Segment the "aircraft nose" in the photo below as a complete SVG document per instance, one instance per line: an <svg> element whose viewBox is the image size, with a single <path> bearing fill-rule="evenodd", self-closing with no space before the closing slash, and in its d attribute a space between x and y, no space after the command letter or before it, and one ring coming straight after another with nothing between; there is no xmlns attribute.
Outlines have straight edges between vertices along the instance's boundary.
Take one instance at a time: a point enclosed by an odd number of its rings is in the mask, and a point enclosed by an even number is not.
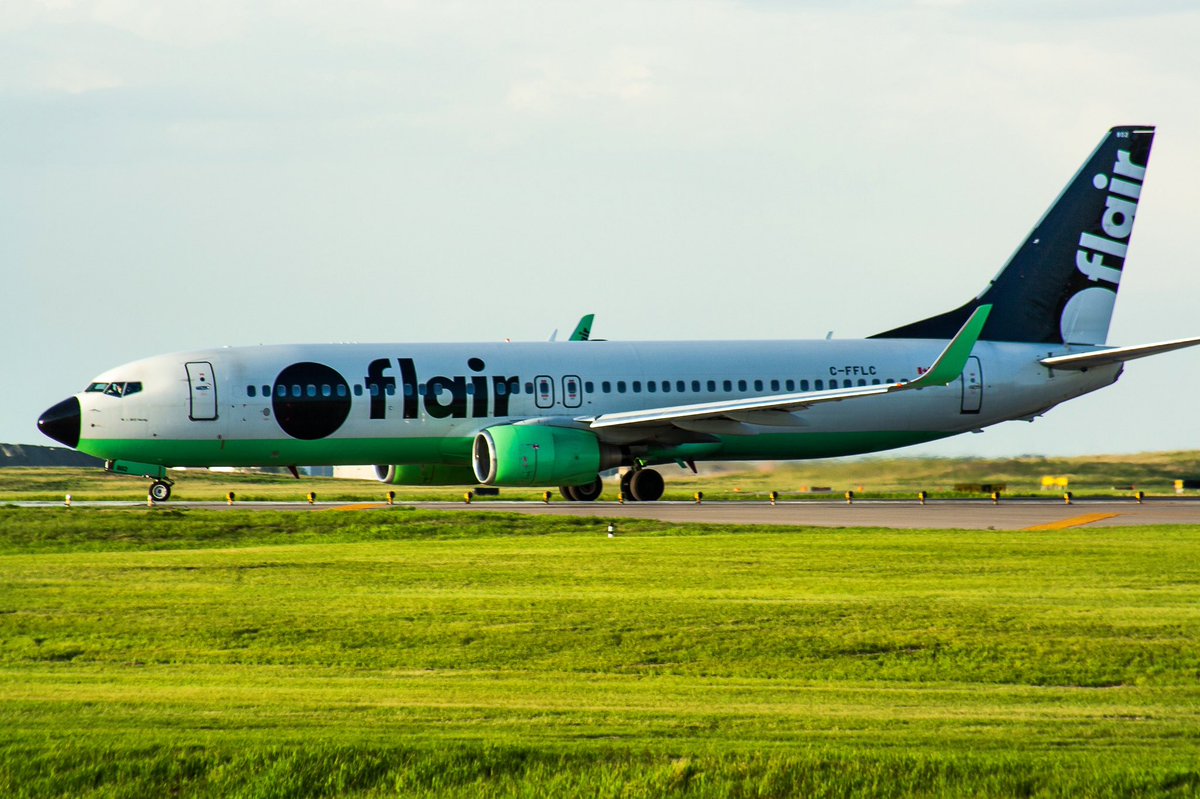
<svg viewBox="0 0 1200 799"><path fill-rule="evenodd" d="M41 432L51 438L71 448L77 448L79 443L81 426L81 411L79 401L75 396L54 405L42 414L38 420L38 427Z"/></svg>

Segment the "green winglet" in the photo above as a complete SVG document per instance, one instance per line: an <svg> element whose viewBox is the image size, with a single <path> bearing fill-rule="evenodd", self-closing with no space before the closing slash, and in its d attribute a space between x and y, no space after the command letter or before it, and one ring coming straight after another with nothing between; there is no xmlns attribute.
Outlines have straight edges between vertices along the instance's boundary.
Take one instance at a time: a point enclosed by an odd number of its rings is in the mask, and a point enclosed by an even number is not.
<svg viewBox="0 0 1200 799"><path fill-rule="evenodd" d="M929 369L914 382L924 386L941 386L949 384L961 376L967 361L985 325L992 308L991 304L979 306L972 314Z"/></svg>
<svg viewBox="0 0 1200 799"><path fill-rule="evenodd" d="M568 340L571 341L585 341L589 340L592 326L594 319L594 314L586 314L580 320Z"/></svg>

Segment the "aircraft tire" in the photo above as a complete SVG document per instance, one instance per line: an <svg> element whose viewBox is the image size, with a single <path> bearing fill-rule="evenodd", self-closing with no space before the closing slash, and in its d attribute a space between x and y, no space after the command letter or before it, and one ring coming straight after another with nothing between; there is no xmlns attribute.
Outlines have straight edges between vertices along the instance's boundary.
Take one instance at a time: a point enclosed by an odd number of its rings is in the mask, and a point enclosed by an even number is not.
<svg viewBox="0 0 1200 799"><path fill-rule="evenodd" d="M574 486L560 486L559 489L560 495L565 499L569 501L578 501L578 498L575 493L576 489Z"/></svg>
<svg viewBox="0 0 1200 799"><path fill-rule="evenodd" d="M634 471L625 471L620 478L620 492L626 501L637 501L637 497L633 495L631 487L632 479L635 473Z"/></svg>
<svg viewBox="0 0 1200 799"><path fill-rule="evenodd" d="M598 475L595 480L589 484L574 486L569 488L575 501L588 502L593 502L600 498L603 491L603 482Z"/></svg>
<svg viewBox="0 0 1200 799"><path fill-rule="evenodd" d="M630 488L631 494L637 501L652 502L661 499L665 488L664 480L658 472L652 469L642 469L634 473L630 481Z"/></svg>
<svg viewBox="0 0 1200 799"><path fill-rule="evenodd" d="M157 502L165 502L171 497L171 486L167 483L160 481L153 481L149 487L148 494L150 498Z"/></svg>

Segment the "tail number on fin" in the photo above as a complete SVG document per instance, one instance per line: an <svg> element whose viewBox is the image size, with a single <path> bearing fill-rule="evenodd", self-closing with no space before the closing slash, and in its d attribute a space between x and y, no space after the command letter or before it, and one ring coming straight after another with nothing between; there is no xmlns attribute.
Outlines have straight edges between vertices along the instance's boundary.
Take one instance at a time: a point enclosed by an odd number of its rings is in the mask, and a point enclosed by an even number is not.
<svg viewBox="0 0 1200 799"><path fill-rule="evenodd" d="M1092 183L1097 189L1109 191L1100 224L1105 236L1085 232L1080 234L1076 256L1076 267L1092 281L1102 280L1114 284L1119 283L1127 248L1128 237L1131 233L1146 167L1132 163L1130 151L1120 149L1112 168L1112 176L1096 174ZM1107 263L1104 256L1119 259L1119 263Z"/></svg>

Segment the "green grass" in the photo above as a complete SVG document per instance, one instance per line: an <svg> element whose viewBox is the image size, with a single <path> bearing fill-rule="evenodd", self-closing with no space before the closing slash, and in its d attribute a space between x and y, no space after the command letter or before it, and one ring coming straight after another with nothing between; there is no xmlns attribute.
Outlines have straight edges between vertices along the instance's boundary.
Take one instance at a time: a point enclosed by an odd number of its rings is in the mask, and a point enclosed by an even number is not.
<svg viewBox="0 0 1200 799"><path fill-rule="evenodd" d="M395 510L312 514L185 511L0 509L0 795L8 796L906 796L912 795L1057 796L1197 795L1200 785L1200 526L1061 531L1048 533L687 526L626 520L611 540L597 521Z"/></svg>
<svg viewBox="0 0 1200 799"><path fill-rule="evenodd" d="M1070 491L1080 496L1114 495L1127 496L1136 488L1150 495L1174 495L1174 479L1200 476L1200 451L1135 454L1131 455L1052 458L1033 456L999 459L913 458L881 457L764 464L700 464L699 476L670 464L660 468L667 482L666 500L689 500L699 490L710 500L764 500L772 490L789 500L839 497L849 489L864 497L910 497L925 489L931 497L979 496L954 492L955 484L1003 483L1008 495L1046 496L1040 485L1044 476L1068 477ZM461 501L466 487L443 486L437 487L390 486L371 481L305 477L299 481L286 475L230 473L189 470L171 472L177 500L220 501L232 490L240 501L303 501L309 491L316 491L318 500L349 502L382 501L389 489L401 500ZM27 500L61 501L68 492L76 500L145 500L148 480L104 473L99 469L35 468L0 468L0 503ZM544 489L503 488L501 499L539 500ZM604 499L615 500L617 488L615 479L608 479ZM829 487L831 493L811 493L813 487Z"/></svg>

